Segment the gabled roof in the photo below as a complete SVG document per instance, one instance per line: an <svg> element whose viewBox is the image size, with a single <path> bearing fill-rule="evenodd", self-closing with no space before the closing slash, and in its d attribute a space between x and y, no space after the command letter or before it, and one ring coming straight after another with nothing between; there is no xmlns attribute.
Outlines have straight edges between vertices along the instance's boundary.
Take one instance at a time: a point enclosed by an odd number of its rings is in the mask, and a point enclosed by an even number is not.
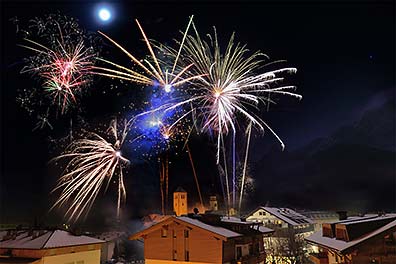
<svg viewBox="0 0 396 264"><path fill-rule="evenodd" d="M294 210L288 208L284 208L268 207L260 206L250 213L248 216L250 216L255 212L261 209L287 223L294 226L298 225L307 224L313 224L313 221L307 217L294 211Z"/></svg>
<svg viewBox="0 0 396 264"><path fill-rule="evenodd" d="M174 192L186 192L183 188L179 186Z"/></svg>
<svg viewBox="0 0 396 264"><path fill-rule="evenodd" d="M105 241L82 235L80 236L74 235L69 232L61 230L33 230L35 231L23 230L19 231L15 230L14 232L17 232L14 238L7 237L7 231L0 232L0 248L21 249L41 249L62 247L84 245L89 244L93 244L102 243Z"/></svg>
<svg viewBox="0 0 396 264"><path fill-rule="evenodd" d="M367 233L363 235L356 239L352 240L348 242L334 238L326 237L322 235L322 230L321 230L304 239L307 241L329 249L339 251L337 252L343 253L347 252L358 245L367 241L384 233L389 231L394 233L396 230L396 220L393 221L373 231Z"/></svg>
<svg viewBox="0 0 396 264"><path fill-rule="evenodd" d="M155 224L148 228L136 233L129 237L130 240L138 239L145 235L154 231L163 226L172 222L182 223L193 228L198 228L204 230L220 237L221 239L226 240L229 238L243 236L240 234L225 228L206 224L196 219L193 219L189 217L182 216L178 217L173 216L167 218L164 220Z"/></svg>

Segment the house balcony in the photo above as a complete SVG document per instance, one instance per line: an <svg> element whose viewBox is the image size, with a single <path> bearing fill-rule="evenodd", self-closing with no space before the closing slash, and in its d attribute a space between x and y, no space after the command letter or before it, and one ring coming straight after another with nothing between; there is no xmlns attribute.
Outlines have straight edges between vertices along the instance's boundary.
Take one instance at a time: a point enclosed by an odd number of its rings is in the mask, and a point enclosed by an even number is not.
<svg viewBox="0 0 396 264"><path fill-rule="evenodd" d="M328 256L326 252L321 252L317 253L311 253L309 256L309 258L313 263L318 264L327 264L329 263Z"/></svg>

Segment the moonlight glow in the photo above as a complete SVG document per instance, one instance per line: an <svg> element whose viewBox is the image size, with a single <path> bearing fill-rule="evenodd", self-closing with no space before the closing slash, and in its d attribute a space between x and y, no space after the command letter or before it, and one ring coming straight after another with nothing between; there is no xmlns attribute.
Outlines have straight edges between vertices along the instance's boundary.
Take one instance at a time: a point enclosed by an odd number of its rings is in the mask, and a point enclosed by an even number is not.
<svg viewBox="0 0 396 264"><path fill-rule="evenodd" d="M108 21L111 17L111 11L110 13L109 9L105 8L101 8L98 13L99 18L103 21Z"/></svg>

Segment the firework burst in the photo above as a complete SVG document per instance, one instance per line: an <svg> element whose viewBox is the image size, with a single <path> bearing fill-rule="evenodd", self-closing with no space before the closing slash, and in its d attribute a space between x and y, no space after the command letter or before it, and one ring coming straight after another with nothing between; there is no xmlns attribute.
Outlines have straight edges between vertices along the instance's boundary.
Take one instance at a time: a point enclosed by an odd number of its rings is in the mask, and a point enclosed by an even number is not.
<svg viewBox="0 0 396 264"><path fill-rule="evenodd" d="M296 73L296 68L283 68L257 73L275 62L265 64L265 60L269 58L265 54L258 52L249 55L249 51L246 46L234 42L234 33L230 38L224 52L221 50L215 28L213 35L208 35L209 41L202 40L193 23L195 36L187 35L183 47L183 63L194 66L188 73L199 77L186 90L186 98L172 105L163 107L168 111L189 104L196 114L192 117L200 123L199 127L201 131L216 135L217 139L217 163L220 162L221 151L224 157L224 167L226 165L224 138L232 131L232 187L232 207L236 207L236 200L235 145L235 139L238 127L242 126L241 119L263 131L267 129L272 133L284 149L284 143L265 121L260 118L257 113L261 104L268 105L275 102L268 95L286 95L301 99L301 95L294 93L296 86L286 85L280 85L284 80L284 74ZM177 58L175 50L165 47L166 52ZM227 187L227 196L229 201L230 191ZM228 184L228 177L226 172L226 184ZM243 194L243 183L242 185L241 198ZM249 155L245 154L246 160Z"/></svg>
<svg viewBox="0 0 396 264"><path fill-rule="evenodd" d="M28 73L38 81L38 87L33 87L26 91L19 91L17 99L26 110L30 113L38 112L38 116L49 111L48 117L51 118L66 114L72 108L78 108L79 99L86 93L88 87L92 84L93 78L91 71L95 63L97 54L100 46L97 38L81 29L75 19L57 14L51 14L41 18L30 19L28 31L23 30L24 33L21 47L25 48L31 52L29 56L24 59L26 65L22 68L21 73Z"/></svg>
<svg viewBox="0 0 396 264"><path fill-rule="evenodd" d="M117 178L118 182L118 193L117 216L119 217L121 204L126 198L126 192L123 177L123 168L129 164L129 160L122 155L121 148L125 141L130 125L127 121L123 121L121 130L117 127L117 120L113 120L107 132L112 136L112 142L108 141L96 133L90 133L83 139L77 140L71 143L63 154L53 159L53 161L68 160L66 167L63 174L60 178L58 184L54 190L63 189L58 199L54 204L52 208L57 207L68 206L66 214L69 220L77 221L85 211L85 217L91 208L99 192L105 184L106 191L112 179Z"/></svg>
<svg viewBox="0 0 396 264"><path fill-rule="evenodd" d="M42 86L51 99L52 103L58 106L61 110L61 114L65 113L65 112L72 103L77 103L76 94L81 93L81 89L91 81L90 72L94 64L94 59L95 55L91 49L86 49L82 40L76 45L72 45L66 46L63 41L57 41L58 45L57 49L51 49L31 40L25 40L33 46L20 45L21 46L34 51L38 54L45 63L38 65L32 64L27 66L22 69L21 73L31 73L37 75L42 81Z"/></svg>
<svg viewBox="0 0 396 264"><path fill-rule="evenodd" d="M231 131L235 132L237 128L238 115L251 122L261 130L269 129L279 141L284 149L284 144L277 135L252 109L257 110L260 102L266 104L275 103L265 95L272 94L288 95L301 99L301 95L294 93L296 86L278 86L284 80L283 73L296 73L296 68L282 68L258 74L255 73L269 64L263 65L264 60L267 56L259 52L249 55L246 46L235 42L233 33L223 55L218 42L216 30L213 36L209 35L210 42L202 41L194 25L196 36L188 35L184 45L185 54L183 58L185 62L194 64L192 73L202 76L192 83L192 88L187 91L189 95L187 99L177 103L168 109L192 103L201 122L201 130L206 131L213 131L217 133L218 139L218 155L220 150L221 136L226 135Z"/></svg>

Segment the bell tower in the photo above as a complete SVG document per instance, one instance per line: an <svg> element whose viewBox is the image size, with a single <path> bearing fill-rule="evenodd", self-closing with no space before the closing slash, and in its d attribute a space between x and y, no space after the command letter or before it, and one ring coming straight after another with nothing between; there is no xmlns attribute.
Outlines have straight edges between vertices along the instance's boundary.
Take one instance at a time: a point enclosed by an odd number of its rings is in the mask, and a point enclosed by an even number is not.
<svg viewBox="0 0 396 264"><path fill-rule="evenodd" d="M216 195L212 195L211 194L209 203L210 207L210 210L213 211L218 211L218 206L217 199Z"/></svg>
<svg viewBox="0 0 396 264"><path fill-rule="evenodd" d="M173 196L173 211L175 212L176 216L187 215L187 207L188 209L187 202L187 193L183 188L179 187L174 191Z"/></svg>

